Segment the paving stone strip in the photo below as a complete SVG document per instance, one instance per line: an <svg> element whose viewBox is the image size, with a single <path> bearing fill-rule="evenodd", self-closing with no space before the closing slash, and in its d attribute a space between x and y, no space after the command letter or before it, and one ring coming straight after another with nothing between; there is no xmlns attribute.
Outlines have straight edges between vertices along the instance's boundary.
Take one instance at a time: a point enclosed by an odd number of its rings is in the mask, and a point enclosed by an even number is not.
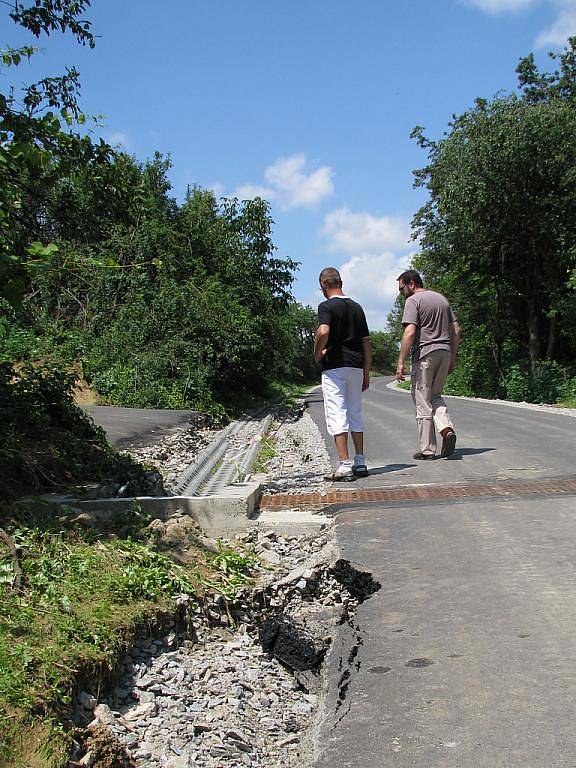
<svg viewBox="0 0 576 768"><path fill-rule="evenodd" d="M488 483L471 483L467 484L407 486L400 488L364 489L357 490L333 491L325 493L263 495L260 501L260 509L307 507L314 507L346 503L412 501L443 499L456 499L485 496L494 497L572 494L576 493L576 477L543 479L500 481Z"/></svg>

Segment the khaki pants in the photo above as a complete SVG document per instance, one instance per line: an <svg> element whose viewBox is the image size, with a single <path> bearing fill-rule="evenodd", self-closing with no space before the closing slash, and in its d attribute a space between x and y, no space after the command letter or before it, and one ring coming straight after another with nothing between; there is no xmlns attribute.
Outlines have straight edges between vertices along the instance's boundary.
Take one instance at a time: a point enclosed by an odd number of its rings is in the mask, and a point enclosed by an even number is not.
<svg viewBox="0 0 576 768"><path fill-rule="evenodd" d="M411 393L416 409L416 417L418 429L419 451L425 454L435 454L437 446L435 428L440 432L447 427L453 427L446 404L442 397L442 391L447 378L451 355L449 350L434 350L412 364Z"/></svg>

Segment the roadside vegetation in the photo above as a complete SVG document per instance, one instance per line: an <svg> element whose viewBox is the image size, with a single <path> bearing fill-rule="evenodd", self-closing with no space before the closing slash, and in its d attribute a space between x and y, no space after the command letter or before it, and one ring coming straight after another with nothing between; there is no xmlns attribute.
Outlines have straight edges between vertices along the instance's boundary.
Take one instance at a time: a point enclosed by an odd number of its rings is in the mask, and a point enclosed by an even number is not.
<svg viewBox="0 0 576 768"><path fill-rule="evenodd" d="M252 474L262 473L266 472L267 463L276 456L276 447L275 449L276 442L273 435L267 434L262 438L260 449L252 470Z"/></svg>
<svg viewBox="0 0 576 768"><path fill-rule="evenodd" d="M249 552L238 552L221 545L216 554L190 544L187 554L188 564L179 564L159 549L157 539L147 524L151 521L137 509L103 530L80 523L74 511L63 508L52 514L45 511L30 512L22 508L0 515L0 766L58 766L66 764L74 729L71 719L75 697L82 682L105 686L119 657L129 648L136 632L158 625L162 617L176 614L175 596L187 593L193 601L202 601L205 594L216 591L231 599L239 587L248 583L256 558Z"/></svg>
<svg viewBox="0 0 576 768"><path fill-rule="evenodd" d="M576 38L571 38L564 52L551 55L555 70L541 73L530 54L517 65L519 93L498 95L492 99L477 99L473 107L453 119L445 136L436 141L428 139L420 126L412 133L429 158L426 166L416 172L416 186L428 191L429 200L417 213L412 224L421 249L413 263L423 273L427 285L448 295L464 330L458 367L449 379L446 393L576 405ZM390 321L398 336L399 302Z"/></svg>

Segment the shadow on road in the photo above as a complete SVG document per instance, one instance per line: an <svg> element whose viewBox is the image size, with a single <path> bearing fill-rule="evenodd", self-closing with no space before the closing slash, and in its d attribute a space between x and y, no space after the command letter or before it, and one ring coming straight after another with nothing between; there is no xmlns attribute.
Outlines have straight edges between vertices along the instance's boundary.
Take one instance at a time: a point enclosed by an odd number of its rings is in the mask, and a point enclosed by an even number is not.
<svg viewBox="0 0 576 768"><path fill-rule="evenodd" d="M392 464L386 465L382 467L370 467L369 472L370 476L375 475L386 474L410 468L417 466L418 465L411 463L413 464Z"/></svg>
<svg viewBox="0 0 576 768"><path fill-rule="evenodd" d="M475 455L496 450L495 448L461 448L455 450L453 454L445 459L446 461L462 460L463 456L470 455Z"/></svg>

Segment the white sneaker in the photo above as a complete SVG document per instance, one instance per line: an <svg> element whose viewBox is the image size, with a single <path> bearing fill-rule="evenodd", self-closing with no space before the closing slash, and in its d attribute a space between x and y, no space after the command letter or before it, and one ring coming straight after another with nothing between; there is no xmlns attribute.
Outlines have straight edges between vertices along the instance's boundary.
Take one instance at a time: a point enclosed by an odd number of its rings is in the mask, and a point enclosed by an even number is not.
<svg viewBox="0 0 576 768"><path fill-rule="evenodd" d="M343 464L341 463L336 471L330 476L325 479L327 479L336 482L342 481L347 482L353 481L356 479L351 464Z"/></svg>

